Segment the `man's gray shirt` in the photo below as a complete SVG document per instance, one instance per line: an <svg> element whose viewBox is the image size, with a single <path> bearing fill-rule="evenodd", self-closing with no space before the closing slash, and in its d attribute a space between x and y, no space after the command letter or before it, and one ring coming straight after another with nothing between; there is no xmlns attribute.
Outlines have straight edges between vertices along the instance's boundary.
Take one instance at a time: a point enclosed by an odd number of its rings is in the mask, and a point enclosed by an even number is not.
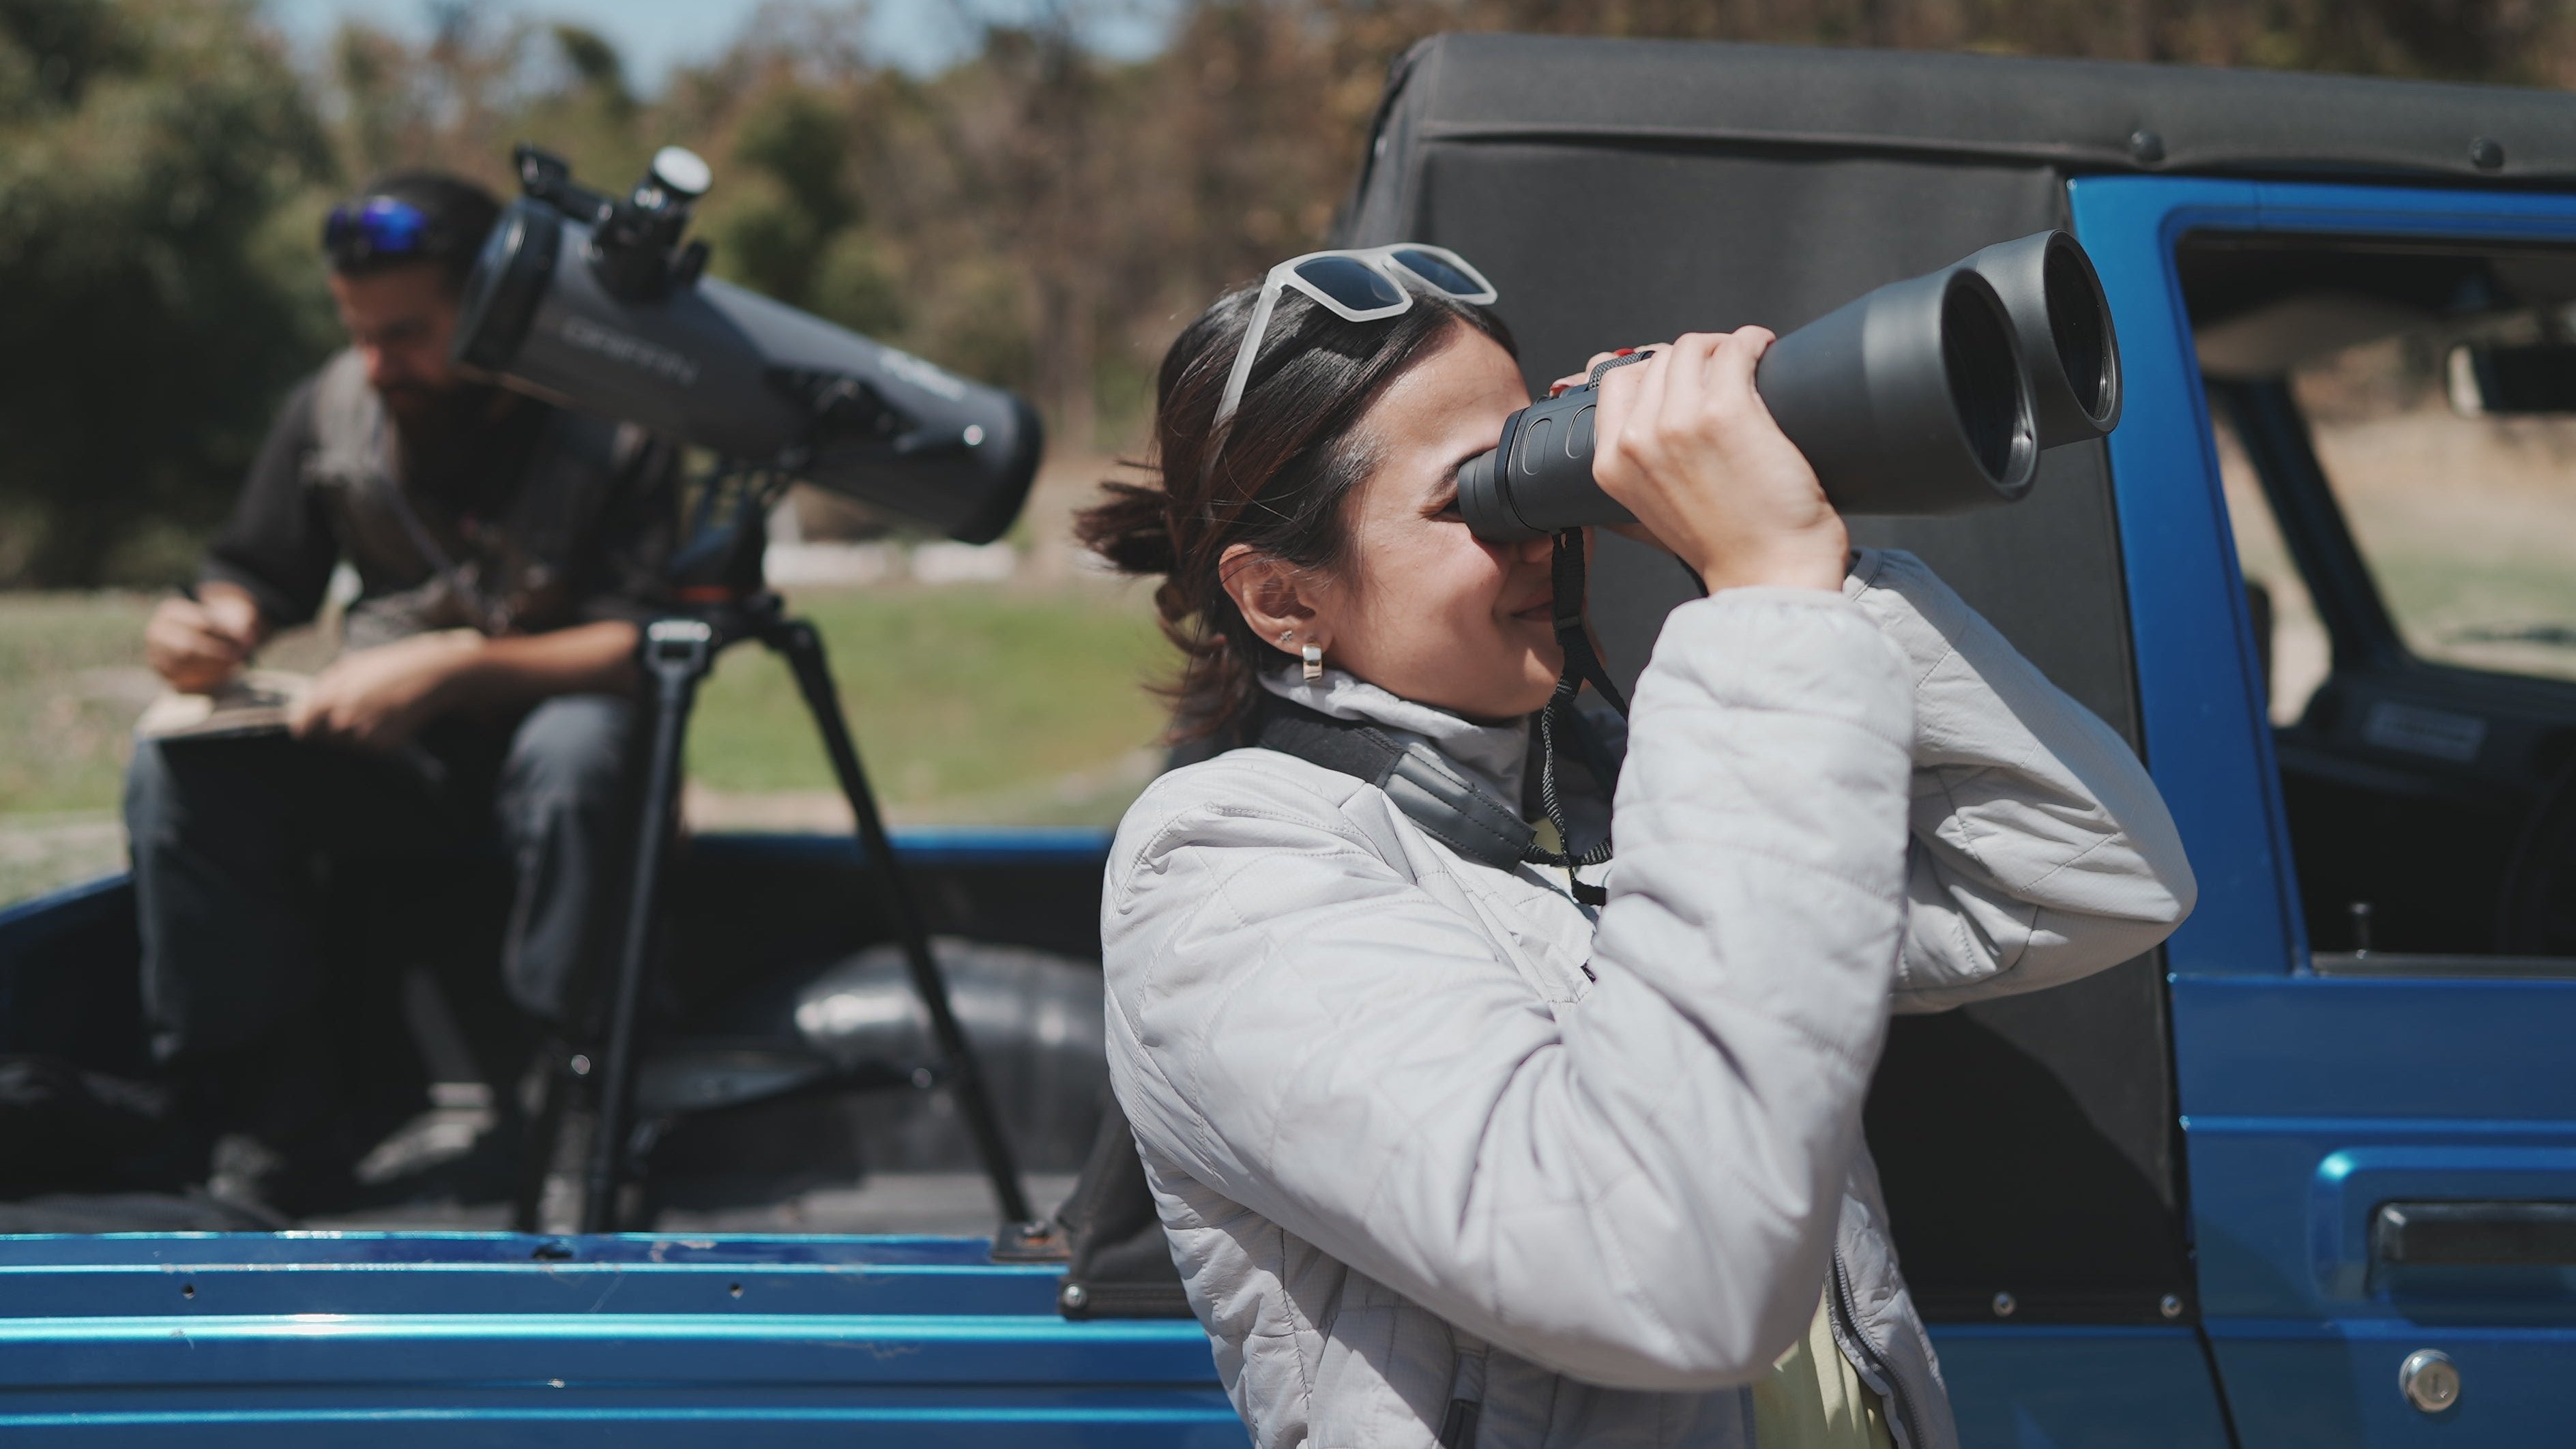
<svg viewBox="0 0 2576 1449"><path fill-rule="evenodd" d="M471 627L488 634L535 633L606 618L642 619L656 612L674 524L675 453L637 431L490 388L468 387L443 399L432 418L407 432L394 427L354 352L343 352L296 389L272 426L228 524L208 551L200 577L244 588L273 627L293 626L317 614L337 563L351 563L361 586L347 616L346 641L357 648L433 629Z"/></svg>

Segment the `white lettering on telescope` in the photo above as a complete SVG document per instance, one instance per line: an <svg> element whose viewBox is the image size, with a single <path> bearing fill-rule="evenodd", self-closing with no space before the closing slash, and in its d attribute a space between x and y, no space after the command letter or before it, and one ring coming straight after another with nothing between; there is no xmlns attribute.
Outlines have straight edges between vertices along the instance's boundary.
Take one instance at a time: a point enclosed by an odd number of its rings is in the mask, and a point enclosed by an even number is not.
<svg viewBox="0 0 2576 1449"><path fill-rule="evenodd" d="M891 348L880 347L880 362L884 369L903 380L951 401L961 401L966 394L966 383L926 361Z"/></svg>
<svg viewBox="0 0 2576 1449"><path fill-rule="evenodd" d="M684 355L622 332L601 326L579 316L567 316L558 327L558 334L568 345L657 375L685 387L694 385L700 367Z"/></svg>

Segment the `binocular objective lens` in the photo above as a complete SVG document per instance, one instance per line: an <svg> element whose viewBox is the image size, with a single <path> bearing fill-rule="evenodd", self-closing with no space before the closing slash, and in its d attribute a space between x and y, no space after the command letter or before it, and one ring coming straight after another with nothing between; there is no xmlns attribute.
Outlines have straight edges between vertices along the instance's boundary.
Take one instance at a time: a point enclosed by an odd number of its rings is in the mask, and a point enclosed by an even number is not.
<svg viewBox="0 0 2576 1449"><path fill-rule="evenodd" d="M1943 301L1942 351L1944 367L1963 434L1979 464L1992 479L2003 479L2011 473L2015 446L2027 425L2022 412L2019 377L2007 321L1979 290L1953 286Z"/></svg>
<svg viewBox="0 0 2576 1449"><path fill-rule="evenodd" d="M2043 281L2049 317L2061 365L2073 396L2087 414L2099 419L2111 381L2101 306L2081 258L2069 247L2051 247L2045 261Z"/></svg>

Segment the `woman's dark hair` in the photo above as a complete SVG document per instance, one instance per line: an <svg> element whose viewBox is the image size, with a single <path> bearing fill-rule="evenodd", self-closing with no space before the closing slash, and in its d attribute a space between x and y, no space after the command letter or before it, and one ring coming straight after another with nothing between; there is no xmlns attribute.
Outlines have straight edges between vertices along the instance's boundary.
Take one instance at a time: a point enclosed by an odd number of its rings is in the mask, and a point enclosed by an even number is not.
<svg viewBox="0 0 2576 1449"><path fill-rule="evenodd" d="M1238 409L1221 431L1212 421L1261 289L1256 284L1227 292L1179 334L1160 366L1151 453L1142 467L1159 474L1159 484L1106 483L1104 500L1076 516L1077 538L1123 574L1163 576L1154 596L1164 633L1184 654L1182 673L1166 691L1175 703L1173 739L1237 740L1261 697L1257 675L1291 658L1252 629L1222 585L1219 561L1238 542L1304 570L1332 571L1342 563L1346 545L1345 504L1378 461L1358 422L1388 385L1464 326L1517 353L1505 324L1485 309L1415 290L1412 309L1391 319L1352 323L1290 290L1277 303ZM1211 469L1208 454L1221 435L1222 446Z"/></svg>

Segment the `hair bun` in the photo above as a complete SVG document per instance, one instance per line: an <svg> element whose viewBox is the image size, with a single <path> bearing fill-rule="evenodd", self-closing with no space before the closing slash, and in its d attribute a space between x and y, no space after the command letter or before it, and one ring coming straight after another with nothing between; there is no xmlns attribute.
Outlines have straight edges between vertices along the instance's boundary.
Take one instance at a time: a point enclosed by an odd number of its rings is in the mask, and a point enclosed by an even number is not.
<svg viewBox="0 0 2576 1449"><path fill-rule="evenodd" d="M1121 573L1131 575L1168 575L1176 569L1178 558L1169 522L1170 497L1163 489L1120 482L1104 483L1105 500L1077 515L1075 530L1078 541Z"/></svg>

